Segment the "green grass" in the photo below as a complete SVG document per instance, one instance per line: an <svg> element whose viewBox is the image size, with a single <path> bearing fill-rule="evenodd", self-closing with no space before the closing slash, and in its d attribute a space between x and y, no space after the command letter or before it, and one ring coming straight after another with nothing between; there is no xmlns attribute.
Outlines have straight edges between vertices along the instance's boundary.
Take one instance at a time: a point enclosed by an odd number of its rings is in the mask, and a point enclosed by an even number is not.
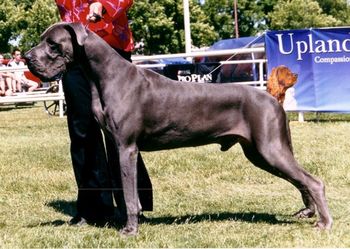
<svg viewBox="0 0 350 249"><path fill-rule="evenodd" d="M296 114L290 114L292 134L296 158L307 170L325 181L328 201L334 220L334 228L329 232L320 231L312 227L317 218L306 220L299 220L292 217L292 213L303 207L300 195L293 186L254 167L245 159L239 145L224 153L220 152L218 145L163 151L143 154L154 185L154 212L144 213L149 219L140 225L140 231L138 237L128 238L120 237L116 228L87 226L80 228L67 226L67 222L74 212L74 201L76 197L76 187L69 152L69 142L65 118L50 117L45 114L41 105L30 107L16 108L0 107L0 248L21 248L66 247L70 248L111 247L350 247L350 115L307 114L305 119L310 121L298 124Z"/></svg>

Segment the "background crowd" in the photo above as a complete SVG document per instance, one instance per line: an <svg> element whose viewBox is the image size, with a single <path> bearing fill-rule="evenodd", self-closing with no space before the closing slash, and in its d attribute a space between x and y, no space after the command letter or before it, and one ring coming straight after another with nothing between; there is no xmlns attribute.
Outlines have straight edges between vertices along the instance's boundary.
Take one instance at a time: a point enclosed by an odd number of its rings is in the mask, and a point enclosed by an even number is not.
<svg viewBox="0 0 350 249"><path fill-rule="evenodd" d="M10 68L8 68L4 71L0 71L0 96L10 96L16 93L26 91L31 92L38 88L38 83L27 78L23 71L18 71L12 72ZM25 64L21 57L21 52L19 49L15 48L12 53L12 57L9 61L5 62L4 56L0 53L0 68L4 69L4 67L19 68L24 67Z"/></svg>

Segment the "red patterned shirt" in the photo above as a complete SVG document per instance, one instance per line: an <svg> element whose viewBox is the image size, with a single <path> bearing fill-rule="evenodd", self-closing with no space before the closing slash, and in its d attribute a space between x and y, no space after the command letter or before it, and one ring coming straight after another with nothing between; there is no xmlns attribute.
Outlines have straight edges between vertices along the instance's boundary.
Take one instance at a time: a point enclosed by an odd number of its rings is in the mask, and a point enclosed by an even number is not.
<svg viewBox="0 0 350 249"><path fill-rule="evenodd" d="M89 29L95 32L114 48L121 49L125 51L132 51L134 48L134 44L131 30L129 28L127 15L127 11L133 3L133 0L59 0L55 0L59 10L62 21L69 22L80 22L85 25L87 22L86 17L89 13L89 5L94 2L100 2L103 6L106 12L103 16L102 20L96 23L91 23L88 25Z"/></svg>

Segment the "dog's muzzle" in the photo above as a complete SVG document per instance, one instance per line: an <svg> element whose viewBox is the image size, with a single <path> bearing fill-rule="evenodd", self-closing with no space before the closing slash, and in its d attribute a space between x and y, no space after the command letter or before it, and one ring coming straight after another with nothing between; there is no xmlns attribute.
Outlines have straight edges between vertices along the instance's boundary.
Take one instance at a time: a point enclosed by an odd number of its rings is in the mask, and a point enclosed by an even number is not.
<svg viewBox="0 0 350 249"><path fill-rule="evenodd" d="M26 52L23 57L25 60L29 70L37 77L41 79L41 80L45 82L52 81L56 81L62 79L63 75L63 72L61 72L53 76L50 76L50 77L46 74L45 67L44 65L40 65L32 54L32 50Z"/></svg>

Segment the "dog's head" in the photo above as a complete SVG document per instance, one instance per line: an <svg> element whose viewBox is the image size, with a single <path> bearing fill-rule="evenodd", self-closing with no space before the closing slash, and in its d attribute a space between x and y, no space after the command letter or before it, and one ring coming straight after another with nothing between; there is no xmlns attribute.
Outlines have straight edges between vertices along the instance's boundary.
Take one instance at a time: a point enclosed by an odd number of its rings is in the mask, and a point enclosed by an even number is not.
<svg viewBox="0 0 350 249"><path fill-rule="evenodd" d="M49 27L41 36L41 42L25 54L24 59L25 57L29 70L43 81L51 81L56 79L66 71L70 64L74 62L79 55L80 50L88 36L87 30L85 28L81 23L58 23Z"/></svg>
<svg viewBox="0 0 350 249"><path fill-rule="evenodd" d="M294 73L287 67L283 65L280 65L280 66L273 68L271 73L268 79L267 86L267 91L272 95L277 98L280 103L282 103L284 99L285 93L287 89L295 85L297 81L298 77L298 75Z"/></svg>
<svg viewBox="0 0 350 249"><path fill-rule="evenodd" d="M293 86L297 81L298 75L292 72L287 66L281 65L280 66L273 68L269 78L269 82L270 80L272 84L277 84L285 88L288 88Z"/></svg>

